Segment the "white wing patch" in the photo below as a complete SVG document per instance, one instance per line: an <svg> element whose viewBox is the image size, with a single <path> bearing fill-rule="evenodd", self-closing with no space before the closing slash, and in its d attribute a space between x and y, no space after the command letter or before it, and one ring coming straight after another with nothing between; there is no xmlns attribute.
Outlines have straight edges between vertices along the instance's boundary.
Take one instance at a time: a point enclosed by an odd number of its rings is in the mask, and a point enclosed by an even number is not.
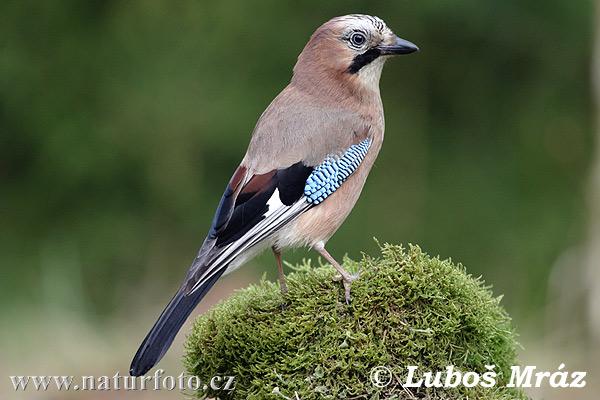
<svg viewBox="0 0 600 400"><path fill-rule="evenodd" d="M288 207L281 202L278 189L277 188L267 202L268 210L265 214L264 218L254 226L240 238L222 248L218 256L213 260L211 260L210 265L189 292L188 295L194 292L200 287L218 271L222 268L226 268L237 258L241 256L258 243L266 239L280 228L295 218L311 206L304 197Z"/></svg>

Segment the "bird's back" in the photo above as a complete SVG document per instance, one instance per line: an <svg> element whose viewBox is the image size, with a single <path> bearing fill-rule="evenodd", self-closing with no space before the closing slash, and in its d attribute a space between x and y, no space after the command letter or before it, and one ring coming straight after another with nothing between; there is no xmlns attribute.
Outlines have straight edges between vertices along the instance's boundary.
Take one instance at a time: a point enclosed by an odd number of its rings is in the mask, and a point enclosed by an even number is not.
<svg viewBox="0 0 600 400"><path fill-rule="evenodd" d="M300 161L309 166L319 165L328 155L340 154L366 134L373 136L376 144L382 142L384 128L383 111L378 91L373 94L373 99L368 102L358 98L353 98L326 91L327 95L316 95L320 92L306 90L301 86L291 83L275 98L263 113L256 124L247 152L241 164L258 174L288 166Z"/></svg>

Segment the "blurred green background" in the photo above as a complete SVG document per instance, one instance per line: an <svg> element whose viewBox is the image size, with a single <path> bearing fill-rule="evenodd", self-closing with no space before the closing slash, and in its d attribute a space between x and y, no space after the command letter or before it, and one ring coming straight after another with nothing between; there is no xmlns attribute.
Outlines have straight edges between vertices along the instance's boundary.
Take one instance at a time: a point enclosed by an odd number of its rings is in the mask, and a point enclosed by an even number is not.
<svg viewBox="0 0 600 400"><path fill-rule="evenodd" d="M276 94L288 83L296 57L315 28L333 16L356 12L378 15L400 36L419 44L421 53L388 61L380 85L386 113L386 142L359 203L347 221L330 242L330 251L338 257L378 251L372 237L392 243L419 243L425 251L465 263L468 270L494 286L522 334L526 350L539 347L552 328L547 305L555 299L551 282L556 264L570 278L580 273L577 254L561 265L560 260L585 245L588 229L586 194L594 144L591 74L594 3L586 0L347 1L135 1L2 1L0 8L0 316L3 375L44 373L51 367L73 372L126 371L138 344L179 283L203 239L224 186L243 155L256 119ZM206 304L226 296L227 291L267 276L275 279L277 269L269 253L222 281ZM181 346L174 345L167 360L178 372ZM285 256L291 262L314 254L298 250ZM573 324L578 334L585 329L585 316ZM554 368L562 361L555 357L550 360ZM577 280L571 294L583 285Z"/></svg>

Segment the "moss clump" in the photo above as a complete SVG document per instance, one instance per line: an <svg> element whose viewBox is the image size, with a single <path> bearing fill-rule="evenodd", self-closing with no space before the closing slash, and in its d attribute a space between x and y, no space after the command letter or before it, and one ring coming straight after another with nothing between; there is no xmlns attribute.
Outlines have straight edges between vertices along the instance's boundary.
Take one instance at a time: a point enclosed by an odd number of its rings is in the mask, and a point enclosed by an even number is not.
<svg viewBox="0 0 600 400"><path fill-rule="evenodd" d="M289 294L283 298L277 283L264 281L239 292L198 319L188 340L185 362L188 373L199 376L203 382L215 375L236 375L236 390L228 396L235 399L339 399L428 398L511 399L525 397L522 393L504 387L515 359L515 336L507 314L481 280L466 274L464 268L447 260L432 258L413 245L406 252L402 247L385 244L380 258L365 257L359 262L346 259L344 264L350 271L362 271L361 278L352 284L352 305L345 305L342 284L333 281L334 271L330 266L311 267L308 261L288 276ZM492 388L475 387L403 389L398 382L404 382L409 364L419 366L419 371L444 371L449 364L463 371L485 372L485 365L496 364L497 384ZM389 366L395 375L391 384L384 388L375 387L370 380L371 370L377 366Z"/></svg>

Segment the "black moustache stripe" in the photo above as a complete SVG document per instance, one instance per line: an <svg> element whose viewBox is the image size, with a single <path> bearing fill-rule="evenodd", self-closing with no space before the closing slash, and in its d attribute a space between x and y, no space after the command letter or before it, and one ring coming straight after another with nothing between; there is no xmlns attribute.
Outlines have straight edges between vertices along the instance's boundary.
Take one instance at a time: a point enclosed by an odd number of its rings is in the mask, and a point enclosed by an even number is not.
<svg viewBox="0 0 600 400"><path fill-rule="evenodd" d="M362 54L355 56L351 64L348 68L347 71L352 74L359 72L362 68L370 63L376 59L381 55L381 51L377 48L372 48Z"/></svg>

